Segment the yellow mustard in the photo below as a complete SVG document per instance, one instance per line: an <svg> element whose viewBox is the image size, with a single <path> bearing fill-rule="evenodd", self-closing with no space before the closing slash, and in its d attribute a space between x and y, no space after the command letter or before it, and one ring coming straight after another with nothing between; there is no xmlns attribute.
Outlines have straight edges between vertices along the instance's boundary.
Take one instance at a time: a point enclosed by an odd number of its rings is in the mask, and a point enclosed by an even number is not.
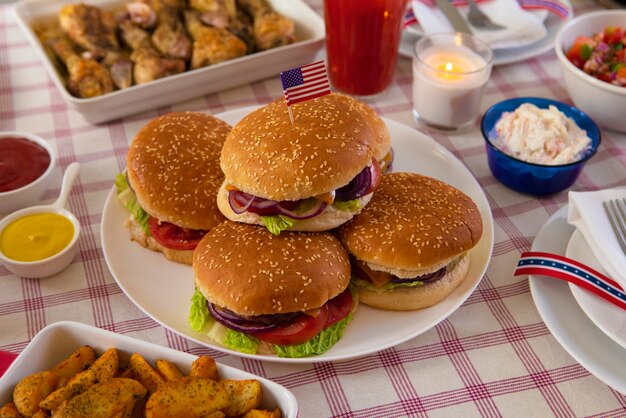
<svg viewBox="0 0 626 418"><path fill-rule="evenodd" d="M5 227L0 236L0 250L9 258L18 261L36 261L45 259L58 253L68 246L74 236L74 227L71 221L62 215L51 213L42 213L25 216L14 221Z"/></svg>

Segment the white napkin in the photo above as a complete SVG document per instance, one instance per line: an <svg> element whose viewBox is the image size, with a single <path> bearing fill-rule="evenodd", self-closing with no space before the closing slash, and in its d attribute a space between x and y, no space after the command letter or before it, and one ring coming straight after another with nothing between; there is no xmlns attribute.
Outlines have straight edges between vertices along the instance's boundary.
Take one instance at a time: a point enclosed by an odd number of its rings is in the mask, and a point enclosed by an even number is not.
<svg viewBox="0 0 626 418"><path fill-rule="evenodd" d="M488 44L494 49L512 48L525 46L542 39L546 36L547 31L541 19L532 13L522 9L516 0L493 0L478 3L479 7L492 21L506 28L498 30L479 30L468 24L474 35ZM438 7L428 5L419 0L412 0L412 7L414 14L418 20L425 34L453 31L451 25ZM468 6L456 7L463 16L467 15Z"/></svg>
<svg viewBox="0 0 626 418"><path fill-rule="evenodd" d="M622 251L603 207L602 202L609 199L622 198L626 197L626 188L617 188L591 192L569 192L568 223L576 227L581 233L597 259L608 273L609 277L613 279L626 289L626 256Z"/></svg>

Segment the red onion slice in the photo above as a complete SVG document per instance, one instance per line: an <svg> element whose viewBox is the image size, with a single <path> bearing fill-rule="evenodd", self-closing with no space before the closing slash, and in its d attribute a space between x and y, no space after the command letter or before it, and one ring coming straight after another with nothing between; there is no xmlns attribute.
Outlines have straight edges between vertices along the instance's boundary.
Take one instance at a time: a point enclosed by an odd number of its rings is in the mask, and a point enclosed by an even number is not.
<svg viewBox="0 0 626 418"><path fill-rule="evenodd" d="M207 301L208 309L211 315L216 321L229 328L242 332L247 333L262 332L272 330L279 325L275 323L271 324L257 322L240 317L233 313L226 313L226 311L216 306L212 303Z"/></svg>
<svg viewBox="0 0 626 418"><path fill-rule="evenodd" d="M249 209L255 198L252 196L235 190L231 190L228 197L230 208L237 214L241 214L245 212Z"/></svg>
<svg viewBox="0 0 626 418"><path fill-rule="evenodd" d="M335 199L339 201L346 201L356 199L365 195L369 188L372 181L372 175L370 167L366 166L363 170L346 185L336 190L336 194Z"/></svg>
<svg viewBox="0 0 626 418"><path fill-rule="evenodd" d="M314 201L310 208L303 211L299 210L290 210L285 207L281 204L277 205L280 214L296 220L309 219L318 215L323 212L327 205L327 203L322 201L315 198L310 198L314 200Z"/></svg>

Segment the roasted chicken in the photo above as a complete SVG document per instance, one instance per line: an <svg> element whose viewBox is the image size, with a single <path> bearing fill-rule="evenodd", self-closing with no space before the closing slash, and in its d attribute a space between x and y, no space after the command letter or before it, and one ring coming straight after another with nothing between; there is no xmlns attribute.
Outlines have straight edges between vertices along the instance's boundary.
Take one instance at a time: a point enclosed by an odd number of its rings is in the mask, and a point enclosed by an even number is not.
<svg viewBox="0 0 626 418"><path fill-rule="evenodd" d="M201 13L201 18L206 24L220 28L229 28L233 21L237 20L237 9L235 0L190 0L189 3L191 7Z"/></svg>
<svg viewBox="0 0 626 418"><path fill-rule="evenodd" d="M191 55L191 42L185 30L181 20L182 11L184 7L184 1L174 0L150 0L157 17L157 26L152 35L152 40L157 49L162 53L168 56L188 60Z"/></svg>
<svg viewBox="0 0 626 418"><path fill-rule="evenodd" d="M264 50L285 45L295 42L296 38L295 33L295 25L292 20L273 11L269 4L266 0L237 0L238 5L253 19L253 31L256 47L260 50Z"/></svg>
<svg viewBox="0 0 626 418"><path fill-rule="evenodd" d="M191 63L191 68L193 69L225 61L245 55L247 50L246 44L239 38L224 28L212 27L203 24L197 12L188 9L185 13L185 21L187 29L194 39Z"/></svg>

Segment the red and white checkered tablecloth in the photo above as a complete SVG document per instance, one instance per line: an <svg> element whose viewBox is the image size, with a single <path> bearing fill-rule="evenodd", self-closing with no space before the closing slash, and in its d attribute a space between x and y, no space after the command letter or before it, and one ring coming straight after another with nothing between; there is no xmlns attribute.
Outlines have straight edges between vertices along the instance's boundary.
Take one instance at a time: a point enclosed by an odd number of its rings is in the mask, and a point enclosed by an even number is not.
<svg viewBox="0 0 626 418"><path fill-rule="evenodd" d="M514 278L512 273L521 252L529 249L537 232L550 215L567 203L567 192L540 199L515 193L498 183L487 167L483 141L478 128L453 137L424 130L463 161L481 183L492 208L495 225L495 244L491 264L477 289L457 311L431 330L407 342L372 355L340 362L304 364L283 364L244 359L201 347L163 328L140 311L123 293L107 269L100 242L100 225L103 206L115 175L124 168L127 146L139 128L156 115L173 110L194 110L215 113L244 106L265 103L282 95L278 77L243 86L102 125L90 125L79 114L68 109L13 19L10 5L0 6L0 130L30 131L51 141L61 159L55 182L44 198L50 202L58 194L62 170L74 160L82 164L80 176L68 203L83 225L79 257L64 271L50 280L21 279L0 266L0 350L19 353L42 327L59 320L78 321L195 354L208 353L220 361L266 377L290 388L298 399L301 417L501 416L626 416L626 398L597 379L578 363L557 342L539 316L525 278ZM482 105L483 110L502 99L519 96L541 96L569 102L555 54L550 51L532 60L494 68ZM600 151L586 166L572 190L591 190L626 185L626 136L604 130ZM411 112L411 61L400 57L392 88L373 105L384 116L415 127ZM586 0L575 1L577 15L601 7ZM321 13L321 0L308 0Z"/></svg>

